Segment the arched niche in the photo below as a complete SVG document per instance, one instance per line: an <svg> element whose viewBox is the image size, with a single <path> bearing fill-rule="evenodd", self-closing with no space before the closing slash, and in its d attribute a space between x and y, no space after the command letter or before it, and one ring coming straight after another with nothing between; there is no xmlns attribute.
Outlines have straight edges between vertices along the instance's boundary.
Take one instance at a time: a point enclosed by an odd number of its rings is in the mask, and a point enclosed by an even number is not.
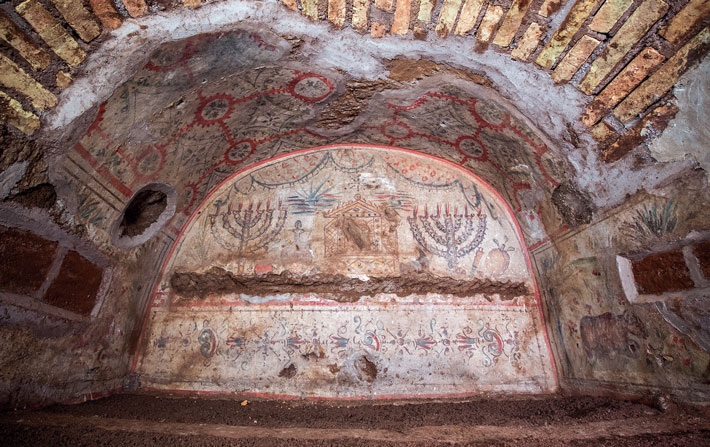
<svg viewBox="0 0 710 447"><path fill-rule="evenodd" d="M470 172L442 159L404 149L363 145L338 145L298 151L262 162L234 174L215 188L189 218L167 257L148 308L133 369L147 388L201 392L233 392L275 397L354 398L443 397L495 392L547 392L557 388L554 366L527 251L513 212L497 192Z"/></svg>

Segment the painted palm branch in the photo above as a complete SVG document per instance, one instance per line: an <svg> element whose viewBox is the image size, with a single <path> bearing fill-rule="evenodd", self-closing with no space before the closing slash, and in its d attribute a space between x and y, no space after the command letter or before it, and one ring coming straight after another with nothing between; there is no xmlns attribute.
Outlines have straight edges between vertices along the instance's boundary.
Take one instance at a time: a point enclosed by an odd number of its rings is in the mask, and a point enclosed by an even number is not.
<svg viewBox="0 0 710 447"><path fill-rule="evenodd" d="M677 206L671 199L667 204L663 205L654 204L648 209L645 205L642 210L636 210L637 217L634 221L634 225L639 233L643 235L660 237L664 235L672 232L677 224L677 218L676 214Z"/></svg>

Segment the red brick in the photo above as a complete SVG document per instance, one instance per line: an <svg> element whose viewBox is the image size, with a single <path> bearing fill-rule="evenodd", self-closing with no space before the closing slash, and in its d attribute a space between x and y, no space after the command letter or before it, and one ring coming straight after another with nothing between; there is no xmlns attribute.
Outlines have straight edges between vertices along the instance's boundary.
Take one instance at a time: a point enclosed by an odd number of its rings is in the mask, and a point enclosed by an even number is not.
<svg viewBox="0 0 710 447"><path fill-rule="evenodd" d="M122 24L122 18L115 8L111 0L89 0L92 9L105 28L112 29L117 29Z"/></svg>
<svg viewBox="0 0 710 447"><path fill-rule="evenodd" d="M51 60L49 54L35 43L0 9L0 38L1 38L19 52L22 57L31 65L34 70L42 70L48 66Z"/></svg>
<svg viewBox="0 0 710 447"><path fill-rule="evenodd" d="M554 34L541 53L537 56L536 63L544 68L551 68L557 59L563 52L574 36L579 30L588 17L591 12L598 3L598 0L577 0L574 5L570 10L562 24Z"/></svg>
<svg viewBox="0 0 710 447"><path fill-rule="evenodd" d="M700 55L707 51L710 47L710 27L706 27L670 58L656 71L625 98L614 110L614 115L621 121L625 123L641 113L661 96L671 89L681 75L696 59Z"/></svg>
<svg viewBox="0 0 710 447"><path fill-rule="evenodd" d="M514 0L507 13L493 42L495 44L502 47L507 47L511 43L528 11L532 2L531 0Z"/></svg>
<svg viewBox="0 0 710 447"><path fill-rule="evenodd" d="M126 8L129 14L133 17L141 17L147 13L147 6L144 0L122 0L122 2Z"/></svg>
<svg viewBox="0 0 710 447"><path fill-rule="evenodd" d="M81 49L77 43L63 27L45 7L38 0L27 0L16 7L17 12L27 21L54 52L71 66L75 67L81 63L86 57L86 53Z"/></svg>
<svg viewBox="0 0 710 447"><path fill-rule="evenodd" d="M386 26L384 23L374 22L371 25L371 36L375 38L380 38L384 36L386 32Z"/></svg>
<svg viewBox="0 0 710 447"><path fill-rule="evenodd" d="M701 21L710 15L710 1L706 0L691 0L670 22L665 28L661 30L660 34L672 43L680 43L686 35L689 32Z"/></svg>
<svg viewBox="0 0 710 447"><path fill-rule="evenodd" d="M476 38L483 42L489 42L495 33L501 18L504 13L504 9L498 6L489 5L487 9L476 33Z"/></svg>
<svg viewBox="0 0 710 447"><path fill-rule="evenodd" d="M598 94L594 100L587 108L582 117L583 123L588 126L592 126L609 110L616 105L638 85L641 81L647 77L649 72L665 60L664 56L651 47L647 47L636 56L616 77L607 87Z"/></svg>
<svg viewBox="0 0 710 447"><path fill-rule="evenodd" d="M580 84L580 90L590 95L600 84L603 80L646 33L651 26L664 15L669 6L662 0L644 0L626 20L619 30L609 42L606 47L593 62L587 74Z"/></svg>
<svg viewBox="0 0 710 447"><path fill-rule="evenodd" d="M58 100L55 95L49 91L42 85L24 71L24 70L2 54L0 54L0 82L7 87L15 89L31 99L33 106L40 110L44 110L56 106Z"/></svg>
<svg viewBox="0 0 710 447"><path fill-rule="evenodd" d="M453 31L455 22L461 5L462 0L444 0L444 3L440 11L438 24L435 30L438 35L442 37L446 37L450 31Z"/></svg>
<svg viewBox="0 0 710 447"><path fill-rule="evenodd" d="M94 17L84 5L83 0L51 0L54 5L60 12L69 25L75 30L82 40L88 42L99 36L101 32L100 28Z"/></svg>
<svg viewBox="0 0 710 447"><path fill-rule="evenodd" d="M39 129L40 125L39 117L31 112L25 110L17 100L11 97L4 92L0 91L0 119L15 127L27 135L31 135Z"/></svg>
<svg viewBox="0 0 710 447"><path fill-rule="evenodd" d="M534 51L538 45L541 38L545 30L545 28L537 23L533 22L529 26L520 40L519 40L516 48L512 50L511 55L514 58L519 60L526 61Z"/></svg>
<svg viewBox="0 0 710 447"><path fill-rule="evenodd" d="M602 158L605 162L610 163L618 160L636 147L643 143L648 139L649 135L656 135L662 133L665 129L670 121L674 118L678 110L676 106L671 104L665 104L655 108L654 110L646 115L631 129L624 135L619 138L609 146L602 150Z"/></svg>
<svg viewBox="0 0 710 447"><path fill-rule="evenodd" d="M619 19L633 3L633 0L606 0L601 8L596 13L592 22L590 23L589 28L600 33L607 33L612 29Z"/></svg>
<svg viewBox="0 0 710 447"><path fill-rule="evenodd" d="M370 0L353 0L353 6L352 19L351 19L353 27L362 32L366 31L367 27L370 4Z"/></svg>
<svg viewBox="0 0 710 447"><path fill-rule="evenodd" d="M0 268L0 290L7 292L26 295L31 295L40 289L48 274L57 249L57 242L47 240L31 232L0 226Z"/></svg>
<svg viewBox="0 0 710 447"><path fill-rule="evenodd" d="M409 30L411 6L411 0L397 0L393 21L391 32L393 34L406 34Z"/></svg>
<svg viewBox="0 0 710 447"><path fill-rule="evenodd" d="M619 137L618 133L616 132L614 128L604 121L602 121L590 129L590 134L598 143L603 144L608 144L612 142Z"/></svg>
<svg viewBox="0 0 710 447"><path fill-rule="evenodd" d="M394 0L375 0L375 4L377 8L387 11L390 11L394 5Z"/></svg>
<svg viewBox="0 0 710 447"><path fill-rule="evenodd" d="M679 250L671 251L653 254L646 257L641 260L632 262L632 268L635 280L640 294L649 294L658 295L668 292L682 291L692 289L694 285L684 259L683 253Z"/></svg>
<svg viewBox="0 0 710 447"><path fill-rule="evenodd" d="M341 28L344 24L346 13L346 0L328 0L328 19L335 27Z"/></svg>
<svg viewBox="0 0 710 447"><path fill-rule="evenodd" d="M710 241L705 241L697 244L693 247L693 255L697 258L701 271L703 275L706 280L710 280Z"/></svg>
<svg viewBox="0 0 710 447"><path fill-rule="evenodd" d="M293 11L298 11L298 4L297 0L282 0L282 3L289 9Z"/></svg>
<svg viewBox="0 0 710 447"><path fill-rule="evenodd" d="M93 309L102 279L103 270L85 258L75 251L69 251L64 258L59 273L50 286L44 298L46 303L83 315L89 315Z"/></svg>
<svg viewBox="0 0 710 447"><path fill-rule="evenodd" d="M301 0L302 9L302 13L306 16L313 20L318 20L318 0Z"/></svg>
<svg viewBox="0 0 710 447"><path fill-rule="evenodd" d="M458 35L465 35L473 29L475 25L485 0L466 0L461 10L455 32Z"/></svg>
<svg viewBox="0 0 710 447"><path fill-rule="evenodd" d="M433 9L435 5L435 0L420 0L419 8L417 16L417 20L424 22L429 22L431 19Z"/></svg>
<svg viewBox="0 0 710 447"><path fill-rule="evenodd" d="M580 38L560 62L553 72L551 77L556 83L569 81L601 42L589 36L585 35Z"/></svg>

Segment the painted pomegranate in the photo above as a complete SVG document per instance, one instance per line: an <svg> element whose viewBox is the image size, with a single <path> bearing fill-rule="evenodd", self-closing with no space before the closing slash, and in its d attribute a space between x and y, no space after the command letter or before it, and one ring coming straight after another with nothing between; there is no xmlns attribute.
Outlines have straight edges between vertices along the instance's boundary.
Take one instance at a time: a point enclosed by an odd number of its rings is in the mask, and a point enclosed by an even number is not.
<svg viewBox="0 0 710 447"><path fill-rule="evenodd" d="M508 238L506 236L504 242L500 243L497 239L493 239L493 240L497 247L488 252L483 267L485 274L493 277L497 277L503 274L508 269L510 262L510 257L509 252L515 251L515 247L506 247L506 243L508 242Z"/></svg>

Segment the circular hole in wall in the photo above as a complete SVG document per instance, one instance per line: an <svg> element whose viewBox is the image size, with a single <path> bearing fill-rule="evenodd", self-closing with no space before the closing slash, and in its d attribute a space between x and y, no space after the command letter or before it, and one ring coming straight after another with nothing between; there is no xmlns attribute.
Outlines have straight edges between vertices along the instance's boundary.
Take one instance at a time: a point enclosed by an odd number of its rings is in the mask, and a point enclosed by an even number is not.
<svg viewBox="0 0 710 447"><path fill-rule="evenodd" d="M131 248L142 244L158 233L167 220L173 216L176 206L176 193L172 186L161 183L153 183L145 186L136 192L125 208L119 219L112 226L113 243L120 248Z"/></svg>

